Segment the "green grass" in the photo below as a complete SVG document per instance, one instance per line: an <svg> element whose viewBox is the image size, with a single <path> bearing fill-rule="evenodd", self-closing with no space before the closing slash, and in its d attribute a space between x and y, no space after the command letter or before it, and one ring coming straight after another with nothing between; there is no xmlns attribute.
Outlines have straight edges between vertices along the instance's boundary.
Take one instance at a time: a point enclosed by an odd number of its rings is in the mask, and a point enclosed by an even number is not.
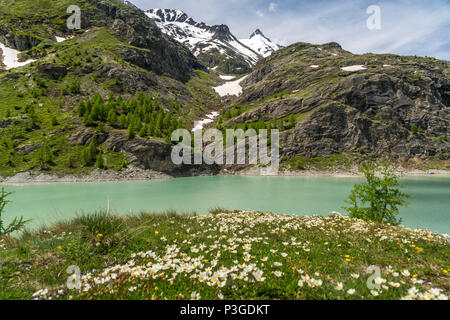
<svg viewBox="0 0 450 320"><path fill-rule="evenodd" d="M192 77L186 84L186 86L192 98L190 101L187 101L187 110L189 110L189 116L193 119L197 119L201 115L208 111L207 108L211 108L216 109L220 106L220 99L214 91L212 87L216 86L221 80L216 74L212 73L208 73L198 70L195 71L196 76Z"/></svg>
<svg viewBox="0 0 450 320"><path fill-rule="evenodd" d="M115 97L122 96L126 101L136 94L135 89L125 82L121 89L117 89L118 79L103 77L99 71L106 63L125 72L151 72L124 61L119 52L122 48L131 46L119 39L117 34L105 27L91 29L89 33L83 33L73 39L58 43L48 41L30 50L28 54L42 57L38 61L21 68L15 69L0 75L0 121L12 121L10 125L0 129L0 176L11 176L22 171L49 172L59 175L73 174L78 175L89 174L96 166L84 166L81 160L81 156L84 146L71 146L68 142L68 136L79 130L83 120L79 118L76 109L80 101L85 101L100 93L105 100L111 92ZM221 81L216 75L199 72L186 85L167 77L156 76L158 84L145 92L145 96L156 96L164 107L169 109L174 116L185 121L184 126L188 126L207 110L205 106L214 107L220 102L210 87ZM68 71L67 75L58 80L47 79L38 73L38 66L44 63L50 63L65 67ZM102 149L107 169L120 170L127 159L122 153ZM43 148L48 148L52 154L51 159L44 167L38 163ZM31 146L34 151L25 153L18 151ZM109 132L113 129L106 125L105 131ZM9 77L13 72L16 78ZM132 47L137 50L148 50L136 48Z"/></svg>
<svg viewBox="0 0 450 320"><path fill-rule="evenodd" d="M35 37L41 39L52 39L52 32L56 30L64 32L66 29L66 20L70 15L66 13L67 9L70 5L77 5L83 10L92 9L92 6L83 0L26 0L16 1L0 0L0 13L1 11L0 21L3 25L14 26L14 33Z"/></svg>
<svg viewBox="0 0 450 320"><path fill-rule="evenodd" d="M398 299L409 296L408 291L413 287L419 291L415 298L426 297L438 298L430 288L440 289L441 298L449 293L449 238L425 231L416 231L382 224L368 223L338 215L327 217L297 217L257 212L229 211L214 208L213 213L205 216L181 215L171 212L121 217L105 213L97 213L80 217L35 231L28 231L15 238L11 237L0 239L0 299L28 299L32 298L51 299L189 299L193 296L202 299ZM65 286L68 275L66 271L69 266L79 266L82 276L82 291L70 290ZM374 265L380 268L381 287L372 292L367 286L367 268Z"/></svg>

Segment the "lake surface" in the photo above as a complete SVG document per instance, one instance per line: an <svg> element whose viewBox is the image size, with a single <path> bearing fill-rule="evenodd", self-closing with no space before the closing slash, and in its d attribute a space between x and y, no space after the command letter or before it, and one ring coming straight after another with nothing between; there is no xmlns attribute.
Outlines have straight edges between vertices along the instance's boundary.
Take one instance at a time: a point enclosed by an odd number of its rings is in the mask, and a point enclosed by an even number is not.
<svg viewBox="0 0 450 320"><path fill-rule="evenodd" d="M220 206L229 209L238 209L261 210L287 214L306 215L328 215L332 211L344 212L341 208L353 185L363 180L356 178L281 177L212 176L133 182L91 183L69 183L14 185L7 186L7 190L15 193L9 199L13 202L6 207L6 218L23 215L26 219L33 219L32 225L37 226L72 217L84 212L86 213L108 208L121 214L136 213L143 211L158 211L173 209L179 212L196 212L200 214L208 214L208 209ZM403 220L403 225L414 228L425 228L441 233L450 233L450 174L441 176L413 176L402 179L406 192L414 196L410 201L410 206L401 209L400 214Z"/></svg>

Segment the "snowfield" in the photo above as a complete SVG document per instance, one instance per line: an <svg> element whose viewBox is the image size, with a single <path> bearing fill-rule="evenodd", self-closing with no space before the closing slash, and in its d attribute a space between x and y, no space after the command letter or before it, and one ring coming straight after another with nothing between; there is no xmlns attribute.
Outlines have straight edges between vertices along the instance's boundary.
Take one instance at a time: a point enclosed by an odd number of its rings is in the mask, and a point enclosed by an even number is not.
<svg viewBox="0 0 450 320"><path fill-rule="evenodd" d="M210 114L206 115L206 118L202 120L198 121L196 121L193 130L192 128L192 132L195 132L203 129L204 126L208 124L213 122L214 120L219 114L218 112L213 112Z"/></svg>
<svg viewBox="0 0 450 320"><path fill-rule="evenodd" d="M6 66L6 70L8 70L19 67L24 66L35 61L37 60L30 60L23 62L19 62L19 58L18 57L20 53L21 52L7 47L2 43L0 43L0 48L2 51L3 64Z"/></svg>
<svg viewBox="0 0 450 320"><path fill-rule="evenodd" d="M227 81L231 80L235 78L235 76L224 75L220 75L219 77L224 80L228 80Z"/></svg>
<svg viewBox="0 0 450 320"><path fill-rule="evenodd" d="M242 93L242 88L240 84L240 83L248 77L248 75L246 76L241 78L235 81L231 81L224 84L220 86L212 88L221 96L221 97L229 95L233 95L238 96Z"/></svg>
<svg viewBox="0 0 450 320"><path fill-rule="evenodd" d="M341 69L344 71L352 72L356 71L365 70L368 69L362 65L354 65L352 66L342 67Z"/></svg>

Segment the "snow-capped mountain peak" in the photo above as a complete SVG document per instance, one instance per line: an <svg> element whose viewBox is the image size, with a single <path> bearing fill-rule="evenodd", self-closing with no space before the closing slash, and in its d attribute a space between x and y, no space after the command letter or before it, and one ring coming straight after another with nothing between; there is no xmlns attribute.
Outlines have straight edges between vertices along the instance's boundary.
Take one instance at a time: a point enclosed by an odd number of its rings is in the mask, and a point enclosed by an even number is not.
<svg viewBox="0 0 450 320"><path fill-rule="evenodd" d="M260 29L256 29L256 31L251 34L250 39L254 37L259 35L265 37L261 30Z"/></svg>
<svg viewBox="0 0 450 320"><path fill-rule="evenodd" d="M145 12L158 26L163 32L178 41L188 46L196 56L211 51L218 52L226 57L231 58L236 54L242 57L248 64L253 65L260 59L260 55L244 45L232 34L227 25L221 25L209 26L202 22L198 23L184 12L180 10L172 9L151 9Z"/></svg>
<svg viewBox="0 0 450 320"><path fill-rule="evenodd" d="M211 68L215 67L219 64L231 66L239 73L239 69L243 73L247 68L247 71L261 58L268 55L279 48L263 35L259 29L254 33L250 39L240 40L233 35L227 25L219 25L209 26L202 22L198 23L191 17L181 10L173 9L151 9L146 11L146 15L152 19L164 33L189 47L194 55L198 57ZM231 65L228 61L234 61Z"/></svg>
<svg viewBox="0 0 450 320"><path fill-rule="evenodd" d="M163 23L175 22L184 23L184 22L193 25L197 24L196 23L193 19L190 18L187 14L180 10L174 9L151 9L147 11L146 10L146 14L156 22Z"/></svg>
<svg viewBox="0 0 450 320"><path fill-rule="evenodd" d="M255 30L248 39L240 39L241 42L251 49L259 54L264 57L268 56L282 47L282 46L278 45L273 42L262 33L260 29Z"/></svg>

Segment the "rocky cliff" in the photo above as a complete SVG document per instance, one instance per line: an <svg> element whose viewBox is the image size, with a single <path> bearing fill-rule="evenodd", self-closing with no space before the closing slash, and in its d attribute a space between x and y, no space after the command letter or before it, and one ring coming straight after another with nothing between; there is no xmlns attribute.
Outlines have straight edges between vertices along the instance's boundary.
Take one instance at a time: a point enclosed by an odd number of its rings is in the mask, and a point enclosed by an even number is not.
<svg viewBox="0 0 450 320"><path fill-rule="evenodd" d="M170 144L165 133L150 127L150 123L168 129L177 125L189 128L197 117L219 100L209 85L221 80L217 77L206 73L206 69L186 47L162 33L153 21L141 10L128 3L113 0L41 1L37 3L27 0L13 2L0 0L0 42L5 44L8 50L18 50L19 60L33 59L26 65L17 64L8 71L2 69L3 54L0 50L0 175L6 176L25 171L48 171L60 174L86 174L96 166L94 154L83 160L83 154L92 142L92 136L96 137L96 153L104 156L98 160L102 167L118 170L128 163L174 175L199 171L212 172L215 168L179 168L170 165ZM66 20L70 15L65 12L69 5L79 5L82 21L80 30L67 30ZM101 97L101 104L83 118L78 111L79 104L90 100L94 97ZM151 114L136 110L130 113L131 99L141 92L141 97L151 97L144 106ZM139 129L131 138L126 129L133 131L135 124ZM100 110L108 101L109 115ZM111 97L121 102L113 107Z"/></svg>
<svg viewBox="0 0 450 320"><path fill-rule="evenodd" d="M394 55L377 55L373 54L355 55L342 49L338 44L313 45L304 43L297 43L279 51L259 62L242 84L244 88L243 93L228 109L233 110L237 104L239 112L237 116L222 119L226 126L239 126L251 127L252 123L257 123L261 126L281 129L282 155L287 159L298 157L324 157L344 153L353 153L380 158L390 158L401 162L416 158L449 160L450 143L448 139L450 135L450 63L432 58L406 57Z"/></svg>

